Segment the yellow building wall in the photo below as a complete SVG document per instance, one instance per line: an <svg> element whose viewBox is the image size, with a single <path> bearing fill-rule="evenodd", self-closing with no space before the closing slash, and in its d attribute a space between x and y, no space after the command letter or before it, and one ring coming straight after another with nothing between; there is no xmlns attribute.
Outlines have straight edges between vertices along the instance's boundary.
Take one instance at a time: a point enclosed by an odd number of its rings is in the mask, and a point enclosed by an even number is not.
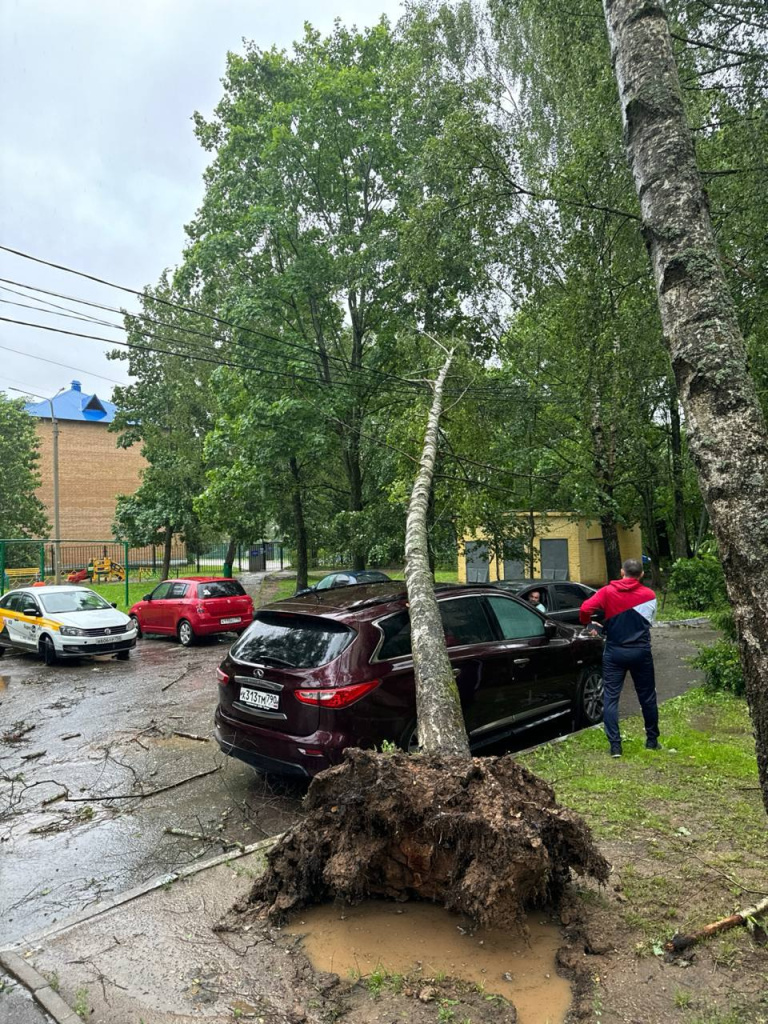
<svg viewBox="0 0 768 1024"><path fill-rule="evenodd" d="M593 523L588 526L584 523L580 538L579 548L580 576L579 581L592 586L601 586L608 582L601 527L599 523ZM642 560L642 539L640 525L628 529L623 527L618 528L619 547L622 561L631 558Z"/></svg>
<svg viewBox="0 0 768 1024"><path fill-rule="evenodd" d="M540 539L564 539L568 541L569 575L570 580L598 587L608 583L600 523L574 520L561 513L549 513L545 515L536 515L536 535L533 540L536 554L536 573L540 572ZM628 529L619 526L618 533L622 561L629 558L642 559L642 542L640 526ZM458 555L458 580L463 583L467 583L467 567L464 543L476 541L488 543L487 535L480 531L465 534ZM489 552L489 579L494 582L503 579L503 563Z"/></svg>

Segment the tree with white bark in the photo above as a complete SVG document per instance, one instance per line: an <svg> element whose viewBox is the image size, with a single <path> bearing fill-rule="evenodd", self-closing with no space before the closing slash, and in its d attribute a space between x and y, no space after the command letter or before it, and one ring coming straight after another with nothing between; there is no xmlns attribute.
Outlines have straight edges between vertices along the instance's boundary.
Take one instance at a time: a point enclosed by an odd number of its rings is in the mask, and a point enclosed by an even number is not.
<svg viewBox="0 0 768 1024"><path fill-rule="evenodd" d="M643 232L650 254L662 323L686 420L688 442L717 541L736 622L748 701L754 726L760 785L768 811L768 506L768 431L748 366L746 346L722 266L685 110L665 9L661 3L644 0L602 0L621 105L626 150L640 202Z"/></svg>

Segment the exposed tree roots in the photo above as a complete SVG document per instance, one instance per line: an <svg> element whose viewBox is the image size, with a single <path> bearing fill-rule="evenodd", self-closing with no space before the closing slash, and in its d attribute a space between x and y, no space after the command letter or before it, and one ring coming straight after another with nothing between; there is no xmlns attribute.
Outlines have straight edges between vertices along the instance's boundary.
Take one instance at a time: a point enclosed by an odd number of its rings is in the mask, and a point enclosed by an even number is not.
<svg viewBox="0 0 768 1024"><path fill-rule="evenodd" d="M418 898L439 902L484 926L523 926L527 909L547 903L559 905L572 870L606 882L610 867L595 845L588 827L576 813L556 804L553 788L508 757L478 759L436 758L347 750L343 764L321 774L312 783L306 800L307 814L268 854L268 869L234 911L265 916L276 923L305 905L339 899L354 903L367 897Z"/></svg>

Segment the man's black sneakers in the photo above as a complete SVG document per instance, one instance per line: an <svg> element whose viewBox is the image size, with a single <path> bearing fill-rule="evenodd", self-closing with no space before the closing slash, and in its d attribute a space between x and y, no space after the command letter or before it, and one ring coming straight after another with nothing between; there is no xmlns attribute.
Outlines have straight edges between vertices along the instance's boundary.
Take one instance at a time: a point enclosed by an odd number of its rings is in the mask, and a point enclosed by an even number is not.
<svg viewBox="0 0 768 1024"><path fill-rule="evenodd" d="M610 746L610 753L611 757L616 758L622 757L623 753L622 747L621 743L612 743Z"/></svg>
<svg viewBox="0 0 768 1024"><path fill-rule="evenodd" d="M650 739L646 739L645 745L645 749L650 750L662 750L661 746L657 739L652 739L648 738Z"/></svg>

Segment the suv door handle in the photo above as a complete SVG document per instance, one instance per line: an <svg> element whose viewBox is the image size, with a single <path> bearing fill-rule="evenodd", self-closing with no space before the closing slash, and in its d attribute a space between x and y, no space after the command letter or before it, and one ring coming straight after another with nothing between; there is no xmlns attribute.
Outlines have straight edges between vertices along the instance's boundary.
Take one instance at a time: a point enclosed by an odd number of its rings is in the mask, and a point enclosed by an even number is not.
<svg viewBox="0 0 768 1024"><path fill-rule="evenodd" d="M514 659L513 665L527 665L531 659L528 658L518 658L520 659Z"/></svg>

